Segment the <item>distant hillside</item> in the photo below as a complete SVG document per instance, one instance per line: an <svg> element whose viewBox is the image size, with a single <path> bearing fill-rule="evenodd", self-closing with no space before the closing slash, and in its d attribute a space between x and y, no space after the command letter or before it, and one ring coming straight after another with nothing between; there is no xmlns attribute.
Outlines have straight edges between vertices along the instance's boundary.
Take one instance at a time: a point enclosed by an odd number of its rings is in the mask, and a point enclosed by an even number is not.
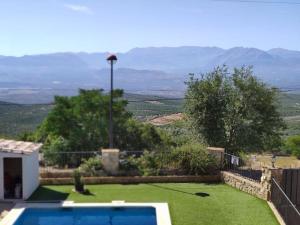
<svg viewBox="0 0 300 225"><path fill-rule="evenodd" d="M127 109L131 112L135 118L141 121L147 121L156 125L166 125L181 118L181 113L183 110L183 105L184 101L180 99L162 99L162 97L148 95L144 95L125 93L125 97L129 102ZM26 131L33 131L42 121L45 118L52 107L51 105L43 104L32 105L12 104L5 102L0 102L0 136L4 136L15 137ZM295 134L300 134L300 94L282 94L279 100L281 115L284 117L288 125L288 129L285 133L286 135Z"/></svg>
<svg viewBox="0 0 300 225"><path fill-rule="evenodd" d="M29 132L34 131L47 115L53 106L48 104L13 104L6 102L0 101L0 136L15 137L25 132ZM161 97L156 96L144 95L125 93L124 97L129 101L127 108L127 110L131 112L135 118L141 121L145 121L150 118L176 113L182 111L182 106L183 100L161 100Z"/></svg>
<svg viewBox="0 0 300 225"><path fill-rule="evenodd" d="M231 68L236 66L249 65L253 65L256 73L258 77L271 84L281 87L300 86L300 52L281 49L273 49L266 51L254 48L247 48L237 47L229 49L223 49L216 47L203 47L189 46L185 47L135 48L125 53L117 53L119 59L116 65L115 78L115 86L131 91L144 91L144 93L153 94L150 90L175 90L182 93L185 87L183 82L187 79L189 73L195 73L197 74L211 70L215 66L226 64ZM12 57L0 56L0 88L55 88L68 89L81 87L85 88L98 87L106 89L109 87L109 74L108 65L105 59L108 53L62 53L39 55L32 55L20 57Z"/></svg>

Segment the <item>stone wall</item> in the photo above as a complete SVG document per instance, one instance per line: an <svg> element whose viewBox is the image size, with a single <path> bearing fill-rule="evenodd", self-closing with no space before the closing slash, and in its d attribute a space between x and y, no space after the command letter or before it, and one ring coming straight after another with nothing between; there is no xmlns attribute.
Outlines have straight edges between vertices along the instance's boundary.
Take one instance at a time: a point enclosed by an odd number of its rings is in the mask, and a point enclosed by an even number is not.
<svg viewBox="0 0 300 225"><path fill-rule="evenodd" d="M222 171L221 174L221 180L225 183L240 190L248 193L259 198L266 200L270 200L271 188L271 182L272 178L275 178L280 184L282 177L282 169L278 169L265 167L262 170L262 175L261 180L260 182L256 182L231 172L226 171Z"/></svg>
<svg viewBox="0 0 300 225"><path fill-rule="evenodd" d="M225 183L233 187L245 192L262 199L267 200L268 198L268 191L267 189L263 187L262 183L259 183L248 179L233 173L225 171L222 171L221 174L221 180Z"/></svg>
<svg viewBox="0 0 300 225"><path fill-rule="evenodd" d="M85 184L127 184L150 183L204 183L220 183L220 174L216 175L212 175L192 176L155 176L139 177L141 176L133 177L87 177L83 178ZM41 185L66 185L73 184L73 178L40 178Z"/></svg>

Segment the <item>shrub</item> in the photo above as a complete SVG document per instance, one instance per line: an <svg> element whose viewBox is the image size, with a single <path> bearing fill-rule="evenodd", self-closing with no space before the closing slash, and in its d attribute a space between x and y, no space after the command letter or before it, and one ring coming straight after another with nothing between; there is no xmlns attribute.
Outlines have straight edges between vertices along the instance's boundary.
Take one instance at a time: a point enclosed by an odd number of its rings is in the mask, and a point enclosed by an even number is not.
<svg viewBox="0 0 300 225"><path fill-rule="evenodd" d="M56 165L60 167L64 167L70 160L70 158L66 152L70 151L68 141L61 137L51 137L51 143L50 141L46 143L44 149L43 147L44 158L47 165L51 165L52 166Z"/></svg>
<svg viewBox="0 0 300 225"><path fill-rule="evenodd" d="M145 176L158 175L159 171L159 163L158 158L154 152L145 151L141 157L137 158L130 158L130 162L129 162L132 167L136 167L140 173L141 175Z"/></svg>
<svg viewBox="0 0 300 225"><path fill-rule="evenodd" d="M101 160L99 157L92 157L94 158L84 159L83 158L83 162L80 166L80 170L84 173L84 175L90 176L94 176L98 174L96 173L102 169L102 165Z"/></svg>
<svg viewBox="0 0 300 225"><path fill-rule="evenodd" d="M296 136L291 136L286 139L285 143L284 148L286 151L286 152L295 156L299 159L300 159L300 135L294 135Z"/></svg>
<svg viewBox="0 0 300 225"><path fill-rule="evenodd" d="M130 157L124 162L121 164L123 169L127 171L138 170L140 175L146 176L150 176L162 174L182 174L191 175L212 174L216 172L218 168L217 162L214 157L208 153L205 146L198 143L189 143L173 149L172 151L164 152L153 152L145 151L142 156L138 157L139 158Z"/></svg>
<svg viewBox="0 0 300 225"><path fill-rule="evenodd" d="M207 152L206 147L200 144L194 143L190 143L174 149L171 154L171 161L175 162L179 168L180 169L184 170L186 174L192 175L209 174L214 173L217 169L218 167L215 158Z"/></svg>
<svg viewBox="0 0 300 225"><path fill-rule="evenodd" d="M133 171L138 170L136 158L135 160L135 157L131 156L129 157L127 158L129 159L120 160L120 169L124 171Z"/></svg>
<svg viewBox="0 0 300 225"><path fill-rule="evenodd" d="M81 171L79 169L75 169L77 170L74 170L73 175L74 183L75 191L80 192L80 193L84 192L84 183L83 183Z"/></svg>

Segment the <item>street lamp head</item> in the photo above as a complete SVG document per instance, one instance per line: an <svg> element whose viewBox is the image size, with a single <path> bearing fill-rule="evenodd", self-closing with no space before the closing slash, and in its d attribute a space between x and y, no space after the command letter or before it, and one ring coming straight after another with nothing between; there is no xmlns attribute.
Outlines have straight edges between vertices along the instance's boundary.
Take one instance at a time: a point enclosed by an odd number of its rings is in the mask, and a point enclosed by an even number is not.
<svg viewBox="0 0 300 225"><path fill-rule="evenodd" d="M117 59L116 55L112 54L108 56L107 59L108 63L110 63L111 65L111 63L115 64L117 60Z"/></svg>

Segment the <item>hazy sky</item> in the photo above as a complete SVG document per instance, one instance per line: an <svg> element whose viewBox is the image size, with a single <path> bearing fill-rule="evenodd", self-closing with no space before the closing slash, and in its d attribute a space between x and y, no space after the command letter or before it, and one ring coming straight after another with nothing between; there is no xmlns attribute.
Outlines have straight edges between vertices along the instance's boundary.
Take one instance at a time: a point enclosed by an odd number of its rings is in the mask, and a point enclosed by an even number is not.
<svg viewBox="0 0 300 225"><path fill-rule="evenodd" d="M296 50L300 50L300 0L281 0L276 3L272 0L256 1L252 2L242 0L238 2L230 1L195 0L68 0L0 0L0 55L17 55L72 51L80 51L95 52L100 51L123 52L135 47L162 46L180 46L184 45L207 46L217 46L225 48L230 48L235 46L254 47L264 49L279 47Z"/></svg>

